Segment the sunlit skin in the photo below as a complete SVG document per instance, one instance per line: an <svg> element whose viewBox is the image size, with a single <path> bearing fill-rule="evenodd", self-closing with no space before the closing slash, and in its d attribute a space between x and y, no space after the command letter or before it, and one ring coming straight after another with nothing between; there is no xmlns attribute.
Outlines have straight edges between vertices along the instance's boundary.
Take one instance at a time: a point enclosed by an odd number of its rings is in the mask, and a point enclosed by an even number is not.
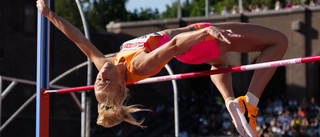
<svg viewBox="0 0 320 137"><path fill-rule="evenodd" d="M120 87L125 87L126 76L121 74L124 74L119 71L121 71L125 70L125 66L126 65L122 64L115 65L110 62L106 62L102 67L97 75L97 77L95 83L95 92L109 92L108 94L111 98L118 99L121 97L121 93L117 92L120 90L116 90ZM99 102L102 103L104 102Z"/></svg>

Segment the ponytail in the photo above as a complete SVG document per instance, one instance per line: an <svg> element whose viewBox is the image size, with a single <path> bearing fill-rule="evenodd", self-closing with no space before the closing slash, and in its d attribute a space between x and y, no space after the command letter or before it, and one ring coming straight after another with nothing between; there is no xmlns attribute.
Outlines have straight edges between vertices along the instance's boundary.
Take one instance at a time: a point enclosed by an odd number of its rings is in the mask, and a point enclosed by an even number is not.
<svg viewBox="0 0 320 137"><path fill-rule="evenodd" d="M98 111L99 115L97 120L97 124L106 127L112 127L119 124L123 121L125 121L129 123L140 127L142 128L146 127L141 125L143 123L144 119L140 121L138 121L130 114L132 113L142 111L151 111L148 109L141 109L136 106L138 105L124 106L119 106L107 107L102 104L99 103L98 106Z"/></svg>
<svg viewBox="0 0 320 137"><path fill-rule="evenodd" d="M131 124L144 128L144 126L140 125L143 123L144 119L140 121L138 121L130 114L135 112L144 111L152 111L148 109L142 109L138 108L138 105L125 106L123 105L125 100L127 96L128 89L126 88L121 88L123 87L119 88L120 97L118 98L111 98L108 94L108 92L98 91L95 92L96 96L98 102L100 102L98 105L98 113L99 115L97 120L97 124L106 127L112 127L119 124L123 121L125 121Z"/></svg>

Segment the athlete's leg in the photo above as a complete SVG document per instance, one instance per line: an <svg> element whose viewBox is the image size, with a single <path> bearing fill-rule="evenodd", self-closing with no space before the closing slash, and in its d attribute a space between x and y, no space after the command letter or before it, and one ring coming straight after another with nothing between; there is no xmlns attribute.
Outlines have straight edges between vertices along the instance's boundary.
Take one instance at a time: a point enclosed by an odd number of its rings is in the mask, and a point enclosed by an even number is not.
<svg viewBox="0 0 320 137"><path fill-rule="evenodd" d="M245 53L249 52L260 51L261 53L257 60L257 63L278 60L282 59L286 51L288 43L288 40L286 36L279 32L268 28L250 24L238 23L226 23L222 24L215 25L223 29L231 29L232 32L244 36L241 38L228 38L232 44L228 45L220 41L216 41L222 53L230 51ZM255 70L248 91L255 95L259 99L265 87L271 78L277 68L269 68L267 69L263 69Z"/></svg>
<svg viewBox="0 0 320 137"><path fill-rule="evenodd" d="M286 51L288 43L286 37L279 35L275 35L272 37L277 37L277 42L270 46L269 46L262 50L262 51L259 57L258 58L256 63L273 61L276 60L281 60L283 57ZM269 82L277 68L271 68L267 69L255 70L249 87L248 91L255 95L259 99L261 95L268 82Z"/></svg>
<svg viewBox="0 0 320 137"><path fill-rule="evenodd" d="M242 125L242 123L239 114L236 109L234 99L235 101L232 83L232 78L230 73L224 73L222 74L218 74L212 75L210 76L212 81L216 86L225 100L225 104L228 111L233 120L235 127L241 136L248 136ZM228 66L228 59L226 54L224 54L216 59L210 60L209 60L205 63L212 65L211 70L213 70L221 68L227 68Z"/></svg>
<svg viewBox="0 0 320 137"><path fill-rule="evenodd" d="M252 129L252 130L255 134L257 137L257 133L255 128L256 126L256 116L258 112L257 106L262 93L268 82L269 82L273 75L276 70L276 68L271 68L267 69L255 70L248 89L248 93L245 96L237 98L238 103L239 103L242 110L243 111L247 110L248 111L248 115L247 115L250 120L249 122L248 120L249 125ZM276 40L272 45L268 46L262 50L260 55L257 60L257 63L278 60L282 59L286 51L287 47L287 38L280 33L273 33L273 35L268 37L271 37Z"/></svg>
<svg viewBox="0 0 320 137"><path fill-rule="evenodd" d="M287 38L281 33L277 31L263 27L250 24L236 23L224 23L222 24L213 24L219 27L225 29L231 29L235 33L242 35L244 37L238 39L230 38L229 39L231 43L230 45L224 44L223 42L217 41L221 52L225 52L232 51L244 53L249 52L258 51L262 52L258 58L257 62L264 62L278 60L282 58L285 53L287 48L288 42ZM271 68L265 69L256 70L253 75L248 91L247 95L238 98L234 101L236 109L238 110L241 121L247 132L251 136L257 136L256 127L256 121L255 117L258 111L257 105L260 97L265 87L270 80L276 69L277 68Z"/></svg>
<svg viewBox="0 0 320 137"><path fill-rule="evenodd" d="M232 85L232 78L230 73L222 73L224 74L219 74L211 75L210 77L212 81L216 86L217 88L220 92L224 99L225 100L230 97L234 97L234 95ZM221 68L227 68L228 66L228 58L226 54L223 55L217 58L212 60L209 60L205 63L212 65L211 70L213 70ZM227 83L229 84L226 84Z"/></svg>

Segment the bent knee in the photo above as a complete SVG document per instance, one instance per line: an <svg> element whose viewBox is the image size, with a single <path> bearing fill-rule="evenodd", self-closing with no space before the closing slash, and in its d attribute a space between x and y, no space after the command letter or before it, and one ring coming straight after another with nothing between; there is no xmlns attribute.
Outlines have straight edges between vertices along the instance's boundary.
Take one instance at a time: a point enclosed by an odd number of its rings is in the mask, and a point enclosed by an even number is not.
<svg viewBox="0 0 320 137"><path fill-rule="evenodd" d="M284 52L287 50L288 46L288 39L284 34L279 32L280 33L277 39L277 41L276 45L278 50Z"/></svg>

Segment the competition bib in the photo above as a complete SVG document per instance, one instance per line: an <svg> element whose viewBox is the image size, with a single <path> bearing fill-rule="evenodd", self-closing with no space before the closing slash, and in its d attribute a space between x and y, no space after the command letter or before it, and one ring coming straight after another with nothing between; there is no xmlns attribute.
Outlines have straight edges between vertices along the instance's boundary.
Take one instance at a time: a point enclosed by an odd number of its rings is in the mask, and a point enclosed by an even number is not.
<svg viewBox="0 0 320 137"><path fill-rule="evenodd" d="M120 50L124 51L125 50L130 50L142 48L144 47L144 43L148 41L148 39L152 36L163 36L162 34L155 32L157 33L153 33L139 37L136 38L125 42L121 45Z"/></svg>

